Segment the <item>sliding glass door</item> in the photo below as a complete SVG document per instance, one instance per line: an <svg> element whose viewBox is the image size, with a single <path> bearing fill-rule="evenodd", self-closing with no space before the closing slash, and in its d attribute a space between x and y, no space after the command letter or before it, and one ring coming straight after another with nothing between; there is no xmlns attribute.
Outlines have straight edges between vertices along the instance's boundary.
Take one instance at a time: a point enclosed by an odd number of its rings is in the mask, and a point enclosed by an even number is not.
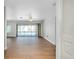
<svg viewBox="0 0 79 59"><path fill-rule="evenodd" d="M17 25L17 36L38 36L38 26L36 25Z"/></svg>

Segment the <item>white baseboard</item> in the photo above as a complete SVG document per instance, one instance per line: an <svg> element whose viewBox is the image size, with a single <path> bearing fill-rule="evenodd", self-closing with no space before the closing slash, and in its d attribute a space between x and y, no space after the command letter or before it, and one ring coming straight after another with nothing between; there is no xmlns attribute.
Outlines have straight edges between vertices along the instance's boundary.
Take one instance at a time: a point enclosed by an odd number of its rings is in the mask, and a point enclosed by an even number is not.
<svg viewBox="0 0 79 59"><path fill-rule="evenodd" d="M46 38L44 37L42 37L51 43L52 44L56 46L57 45L53 42L52 42Z"/></svg>
<svg viewBox="0 0 79 59"><path fill-rule="evenodd" d="M4 50L7 50L7 47L4 47Z"/></svg>

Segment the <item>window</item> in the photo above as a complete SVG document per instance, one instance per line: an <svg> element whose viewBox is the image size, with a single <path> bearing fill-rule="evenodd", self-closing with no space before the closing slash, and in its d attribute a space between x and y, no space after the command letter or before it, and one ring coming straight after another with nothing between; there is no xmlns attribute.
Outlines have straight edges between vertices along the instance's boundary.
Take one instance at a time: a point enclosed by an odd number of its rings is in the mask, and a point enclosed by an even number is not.
<svg viewBox="0 0 79 59"><path fill-rule="evenodd" d="M10 33L11 31L11 25L7 25L7 33Z"/></svg>
<svg viewBox="0 0 79 59"><path fill-rule="evenodd" d="M38 29L37 25L18 25L18 36L37 36L38 34Z"/></svg>

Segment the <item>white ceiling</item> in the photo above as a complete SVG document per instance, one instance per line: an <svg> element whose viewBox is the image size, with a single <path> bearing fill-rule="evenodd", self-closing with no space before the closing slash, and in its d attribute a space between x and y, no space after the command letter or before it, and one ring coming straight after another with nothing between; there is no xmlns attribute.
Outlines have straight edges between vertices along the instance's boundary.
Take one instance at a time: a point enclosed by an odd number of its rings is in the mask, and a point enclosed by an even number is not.
<svg viewBox="0 0 79 59"><path fill-rule="evenodd" d="M53 15L55 12L55 6L52 4L55 4L55 0L5 0L6 12L6 19L10 20L19 19L20 19L21 16L23 19L28 19L28 15L31 14L34 20L35 19L40 19L40 20L44 19L48 16L52 17L50 16Z"/></svg>

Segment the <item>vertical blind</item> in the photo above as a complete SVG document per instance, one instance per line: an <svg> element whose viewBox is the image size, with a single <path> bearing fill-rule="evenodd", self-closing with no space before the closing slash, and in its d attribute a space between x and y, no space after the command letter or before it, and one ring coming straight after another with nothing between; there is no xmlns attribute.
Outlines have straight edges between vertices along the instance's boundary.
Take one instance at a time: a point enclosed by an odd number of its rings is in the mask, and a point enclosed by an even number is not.
<svg viewBox="0 0 79 59"><path fill-rule="evenodd" d="M37 36L38 34L38 26L36 25L18 25L18 36Z"/></svg>

